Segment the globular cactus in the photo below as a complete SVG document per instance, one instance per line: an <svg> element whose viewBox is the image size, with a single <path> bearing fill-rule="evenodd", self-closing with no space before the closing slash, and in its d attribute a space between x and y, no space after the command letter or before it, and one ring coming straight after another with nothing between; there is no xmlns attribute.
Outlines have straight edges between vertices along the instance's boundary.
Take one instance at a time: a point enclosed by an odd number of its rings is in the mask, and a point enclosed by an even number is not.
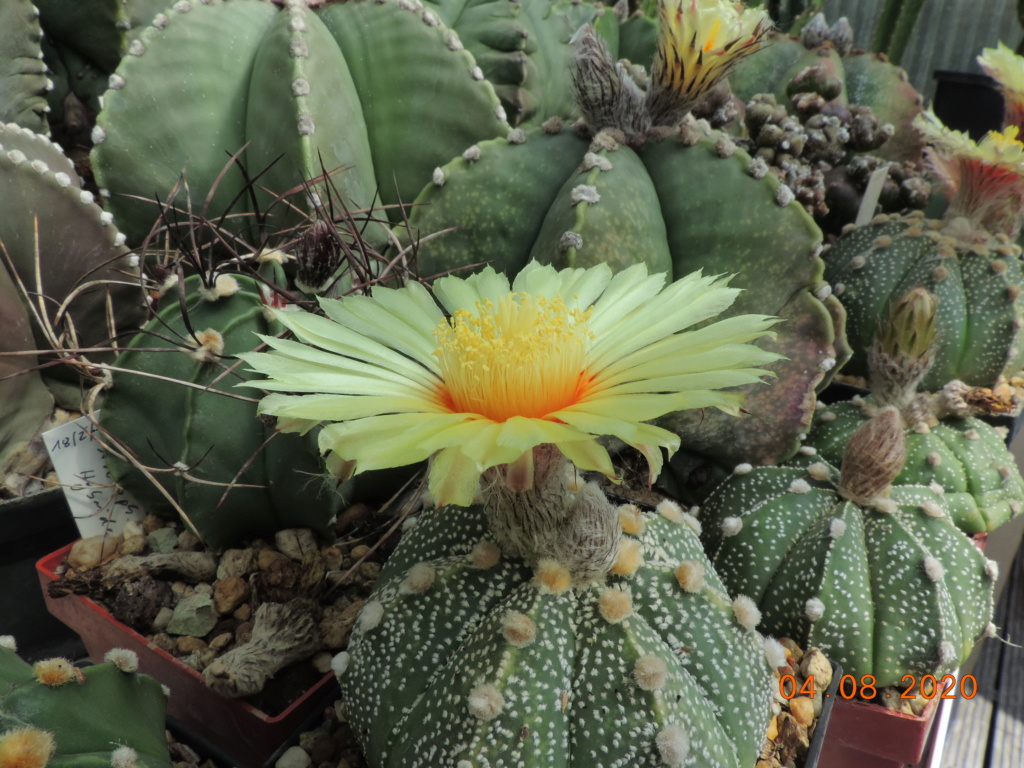
<svg viewBox="0 0 1024 768"><path fill-rule="evenodd" d="M823 281L823 263L818 256L821 233L787 188L724 135L707 135L689 120L678 133L633 149L604 131L589 142L555 124L474 145L435 172L435 180L422 191L410 216L411 238L455 226L460 229L419 244L417 266L422 275L438 274L486 257L493 266L513 276L531 258L560 267L606 263L618 270L642 260L653 270L679 276L701 268L710 273L736 274L732 284L744 289L729 313L757 312L785 317L774 340L761 343L789 359L771 365L778 378L748 389L744 419L721 419L713 413L673 416L671 428L686 435L685 445L735 463L780 460L797 449L796 436L809 428L813 392L845 357L842 309ZM728 201L743 201L741 211Z"/></svg>
<svg viewBox="0 0 1024 768"><path fill-rule="evenodd" d="M30 0L11 0L0 7L0 86L0 123L15 123L30 130L47 133L47 111L46 95L51 85L48 81L41 46L42 32L39 22L39 12Z"/></svg>
<svg viewBox="0 0 1024 768"><path fill-rule="evenodd" d="M441 21L455 32L479 65L486 79L493 84L511 125L537 124L552 117L575 118L577 114L571 95L571 84L567 66L572 50L570 41L574 33L586 23L593 23L605 39L614 47L618 34L618 19L610 7L577 0L527 0L512 2L508 0L473 0L467 3L448 0L428 0L428 7L436 9Z"/></svg>
<svg viewBox="0 0 1024 768"><path fill-rule="evenodd" d="M937 394L918 393L918 386L933 363L938 307L934 297L918 286L897 299L868 353L871 396L819 408L807 442L826 461L840 467L848 440L860 426L884 407L896 407L906 434L907 462L896 481L900 484L925 485L941 491L954 523L968 535L993 530L1024 510L1024 481L1006 444L1006 428L998 429L975 417L984 413L976 393L961 382L951 382ZM987 400L993 401L992 393L986 390Z"/></svg>
<svg viewBox="0 0 1024 768"><path fill-rule="evenodd" d="M494 90L454 32L440 22L436 13L408 0L333 3L311 8L301 0L289 0L284 9L256 0L201 2L178 0L133 42L110 82L94 133L93 164L99 185L111 195L109 205L121 227L134 242L149 233L157 208L126 196L165 199L183 173L192 201L209 199L209 216L231 215L226 224L246 230L257 207L264 214L282 194L321 174L347 168L330 180L347 204L359 210L373 205L377 192L384 203L410 202L437 164L471 142L505 133L509 129ZM246 191L248 180L234 167L220 177L227 158L245 148L241 158L252 177L262 172L254 187L255 205ZM272 211L271 232L295 223L298 216L280 203ZM326 196L327 181L311 188L309 205ZM369 228L376 242L385 237L378 224Z"/></svg>
<svg viewBox="0 0 1024 768"><path fill-rule="evenodd" d="M948 674L966 659L979 637L992 633L993 587L998 570L953 523L941 491L924 485L892 485L907 456L897 409L888 408L862 427L849 442L841 471L811 455L777 467L737 466L733 475L713 492L700 512L705 550L731 593L749 595L763 611L763 631L793 637L798 643L818 646L858 680L872 674L876 686L906 685L905 675Z"/></svg>
<svg viewBox="0 0 1024 768"><path fill-rule="evenodd" d="M120 649L110 650L104 663L79 669L66 659L47 659L31 665L18 658L13 638L6 636L0 638L0 765L27 768L171 768L165 733L166 694L158 682L146 675L137 673L138 661L133 652Z"/></svg>
<svg viewBox="0 0 1024 768"><path fill-rule="evenodd" d="M481 508L439 508L421 516L392 555L358 621L340 679L350 721L373 767L558 765L583 767L595 765L735 767L753 765L762 741L774 684L766 658L766 642L751 626L757 619L744 601L731 601L703 554L690 517L669 501L656 515L624 507L620 555L610 577L570 589L568 574L547 562L534 568L499 551Z"/></svg>
<svg viewBox="0 0 1024 768"><path fill-rule="evenodd" d="M21 289L32 320L33 342L26 350L56 350L56 355L73 358L76 364L47 367L45 375L66 407L80 407L83 359L74 350L98 346L98 351L84 353L92 362L103 361L103 348L108 348L118 327L130 326L141 317L141 292L135 284L138 268L124 245L124 237L113 224L111 215L98 207L61 149L44 137L13 124L0 125L0 201L5 213L0 219L0 243L8 256L2 260L14 284Z"/></svg>
<svg viewBox="0 0 1024 768"><path fill-rule="evenodd" d="M323 473L313 433L307 436L275 434L273 422L257 418L256 402L236 392L235 385L252 378L233 355L253 350L260 342L256 334L274 335L284 328L267 318L263 288L254 278L221 274L212 279L197 274L184 280L182 306L174 285L153 320L133 339L115 361L99 424L113 453L107 455L113 478L150 511L173 515L176 510L210 548L224 549L246 535L266 535L285 527L308 527L325 536L330 535L329 523L346 498Z"/></svg>
<svg viewBox="0 0 1024 768"><path fill-rule="evenodd" d="M936 296L939 305L933 363L920 385L923 391L937 391L954 378L974 386L992 387L1001 375L1011 376L1024 366L1024 305L1019 247L1013 240L1019 231L1024 201L1024 146L1017 140L1014 127L1005 134L992 134L979 144L943 126L932 116L917 123L933 145L929 155L934 170L942 175L950 194L950 205L941 220L928 220L919 211L903 216L877 216L869 225L850 229L826 252L826 276L848 312L848 339L855 352L845 372L865 377L868 371L867 351L891 304L913 287L921 287Z"/></svg>

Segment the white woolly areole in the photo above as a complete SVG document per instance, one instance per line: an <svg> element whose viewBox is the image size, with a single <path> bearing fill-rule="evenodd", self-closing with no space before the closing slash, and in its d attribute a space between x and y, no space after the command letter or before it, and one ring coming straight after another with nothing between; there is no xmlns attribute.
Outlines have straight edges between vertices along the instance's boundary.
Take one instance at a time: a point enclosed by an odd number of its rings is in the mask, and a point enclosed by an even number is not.
<svg viewBox="0 0 1024 768"><path fill-rule="evenodd" d="M139 40L134 40L129 46L127 52L129 55L137 57L142 56L145 52L145 45Z"/></svg>
<svg viewBox="0 0 1024 768"><path fill-rule="evenodd" d="M943 641L939 643L938 650L940 663L945 666L955 663L958 658L958 656L953 644L948 641Z"/></svg>
<svg viewBox="0 0 1024 768"><path fill-rule="evenodd" d="M335 655L331 661L331 671L339 681L348 669L350 664L351 658L349 652L343 651Z"/></svg>
<svg viewBox="0 0 1024 768"><path fill-rule="evenodd" d="M747 474L751 472L753 468L751 464L745 462L736 465L733 470L733 474L738 475L743 475Z"/></svg>
<svg viewBox="0 0 1024 768"><path fill-rule="evenodd" d="M484 79L483 72L479 66L474 66L470 71L471 77L475 80L479 81Z"/></svg>
<svg viewBox="0 0 1024 768"><path fill-rule="evenodd" d="M827 372L833 369L837 363L836 358L832 357L826 357L819 362L818 367L822 372Z"/></svg>
<svg viewBox="0 0 1024 768"><path fill-rule="evenodd" d="M757 606L751 598L745 595L738 595L733 601L732 606L734 615L739 624L747 630L752 630L761 622L761 613Z"/></svg>
<svg viewBox="0 0 1024 768"><path fill-rule="evenodd" d="M889 514L895 513L898 510L899 506L895 500L888 498L878 498L872 501L873 508L882 513Z"/></svg>
<svg viewBox="0 0 1024 768"><path fill-rule="evenodd" d="M190 0L180 0L171 7L175 12L183 14L188 12L192 9L192 5Z"/></svg>
<svg viewBox="0 0 1024 768"><path fill-rule="evenodd" d="M121 671L127 673L134 673L138 671L138 657L136 653L130 649L120 648L112 648L105 653L103 661L111 663Z"/></svg>
<svg viewBox="0 0 1024 768"><path fill-rule="evenodd" d="M681 562L675 571L675 575L680 587L689 593L696 593L701 591L705 584L705 570L704 566L701 562L693 560L687 560Z"/></svg>
<svg viewBox="0 0 1024 768"><path fill-rule="evenodd" d="M669 768L681 768L686 761L689 751L689 740L687 732L681 725L673 723L662 729L655 738L655 743L662 761Z"/></svg>
<svg viewBox="0 0 1024 768"><path fill-rule="evenodd" d="M426 592L434 584L436 577L436 571L434 567L425 562L421 562L412 566L399 587L400 594L420 594Z"/></svg>
<svg viewBox="0 0 1024 768"><path fill-rule="evenodd" d="M138 754L134 749L126 745L121 745L112 751L110 759L111 768L135 768L138 764Z"/></svg>
<svg viewBox="0 0 1024 768"><path fill-rule="evenodd" d="M923 567L926 574L932 581L938 581L942 579L944 575L944 569L940 562L935 558L931 556L927 556L923 562Z"/></svg>
<svg viewBox="0 0 1024 768"><path fill-rule="evenodd" d="M581 249L583 245L583 240L581 235L570 230L563 233L559 241L558 246L560 251L564 252L571 248Z"/></svg>
<svg viewBox="0 0 1024 768"><path fill-rule="evenodd" d="M946 493L944 487L934 480L929 483L929 489L933 491L934 494L941 497Z"/></svg>
<svg viewBox="0 0 1024 768"><path fill-rule="evenodd" d="M613 167L611 161L605 156L593 152L589 152L584 155L580 171L585 172L597 167L600 171L610 171Z"/></svg>
<svg viewBox="0 0 1024 768"><path fill-rule="evenodd" d="M527 139L526 133L520 128L516 128L508 132L506 139L508 144L518 145L525 144ZM500 117L499 115L499 119L505 120L503 109Z"/></svg>
<svg viewBox="0 0 1024 768"><path fill-rule="evenodd" d="M26 162L27 158L25 154L20 150L9 150L7 154L8 159L13 165L18 166Z"/></svg>
<svg viewBox="0 0 1024 768"><path fill-rule="evenodd" d="M477 543L469 554L469 558L474 567L482 569L490 568L497 564L500 560L501 554L500 550L496 544L489 540L483 539Z"/></svg>
<svg viewBox="0 0 1024 768"><path fill-rule="evenodd" d="M478 161L481 155L481 151L478 145L473 144L462 153L462 158L468 162L473 162Z"/></svg>
<svg viewBox="0 0 1024 768"><path fill-rule="evenodd" d="M597 204L600 200L600 196L595 186L581 184L573 188L570 195L571 203L574 206L584 202L591 204Z"/></svg>
<svg viewBox="0 0 1024 768"><path fill-rule="evenodd" d="M988 638L993 638L997 636L997 629L996 625L992 622L988 622L985 627L984 632L984 636Z"/></svg>
<svg viewBox="0 0 1024 768"><path fill-rule="evenodd" d="M446 34L445 39L445 43L449 50L456 52L464 49L464 47L456 33L450 30Z"/></svg>
<svg viewBox="0 0 1024 768"><path fill-rule="evenodd" d="M698 536L700 536L702 532L702 526L699 520L692 514L686 512L681 514L680 522L688 527Z"/></svg>
<svg viewBox="0 0 1024 768"><path fill-rule="evenodd" d="M793 481L790 485L788 490L793 493L800 494L808 493L811 489L810 485L805 479L800 478Z"/></svg>
<svg viewBox="0 0 1024 768"><path fill-rule="evenodd" d="M301 77L297 77L292 80L291 89L293 96L298 97L308 95L310 92L310 82L306 79Z"/></svg>
<svg viewBox="0 0 1024 768"><path fill-rule="evenodd" d="M169 23L169 17L162 13L156 15L151 23L152 27L161 30L165 29Z"/></svg>
<svg viewBox="0 0 1024 768"><path fill-rule="evenodd" d="M40 160L33 160L30 164L33 170L41 174L44 174L50 171L48 164Z"/></svg>
<svg viewBox="0 0 1024 768"><path fill-rule="evenodd" d="M638 687L646 691L652 691L661 689L667 680L668 670L666 662L656 654L650 653L639 657L635 663L632 676Z"/></svg>
<svg viewBox="0 0 1024 768"><path fill-rule="evenodd" d="M729 516L724 519L721 524L721 531L725 537L729 537L737 535L743 529L743 522L741 518L734 516Z"/></svg>
<svg viewBox="0 0 1024 768"><path fill-rule="evenodd" d="M747 172L755 179L761 179L765 177L769 171L769 167L762 157L752 159L747 168Z"/></svg>
<svg viewBox="0 0 1024 768"><path fill-rule="evenodd" d="M715 145L715 150L717 155L722 158L727 158L732 156L735 152L737 148L736 144L727 136L723 135L717 141Z"/></svg>
<svg viewBox="0 0 1024 768"><path fill-rule="evenodd" d="M224 274L218 275L213 285L208 287L204 286L200 287L199 293L202 298L207 301L215 301L222 298L230 297L240 290L240 286L237 280L230 275Z"/></svg>
<svg viewBox="0 0 1024 768"><path fill-rule="evenodd" d="M682 509L678 503L669 499L664 499L655 507L656 513L660 515L671 522L677 523L681 522L682 513Z"/></svg>
<svg viewBox="0 0 1024 768"><path fill-rule="evenodd" d="M104 211L100 213L99 218L101 225L105 226L109 226L113 224L113 214L108 211Z"/></svg>
<svg viewBox="0 0 1024 768"><path fill-rule="evenodd" d="M297 131L300 136L307 136L315 134L315 122L311 114L307 113L302 113L297 116L296 123Z"/></svg>
<svg viewBox="0 0 1024 768"><path fill-rule="evenodd" d="M79 193L79 199L81 203L85 205L89 205L94 203L94 197L92 193L82 189Z"/></svg>
<svg viewBox="0 0 1024 768"><path fill-rule="evenodd" d="M785 648L779 641L771 637L764 637L764 650L766 659L769 666L774 670L787 665L787 657Z"/></svg>
<svg viewBox="0 0 1024 768"><path fill-rule="evenodd" d="M598 604L600 614L608 623L617 624L623 621L631 615L633 611L631 595L625 590L614 588L606 588L600 593Z"/></svg>
<svg viewBox="0 0 1024 768"><path fill-rule="evenodd" d="M496 118L501 122L505 122L507 118L507 115L503 107L499 103L494 109L494 113Z"/></svg>
<svg viewBox="0 0 1024 768"><path fill-rule="evenodd" d="M293 37L289 46L289 55L293 58L301 59L304 58L308 58L309 54L308 43L303 37Z"/></svg>
<svg viewBox="0 0 1024 768"><path fill-rule="evenodd" d="M775 193L775 202L780 206L784 207L793 202L796 198L794 193L786 184L780 184Z"/></svg>
<svg viewBox="0 0 1024 768"><path fill-rule="evenodd" d="M500 691L492 684L486 683L477 686L469 693L467 702L470 713L479 719L485 721L493 720L501 711L504 705L504 698Z"/></svg>
<svg viewBox="0 0 1024 768"><path fill-rule="evenodd" d="M303 17L297 13L289 21L289 30L293 32L303 32L307 31L307 26Z"/></svg>
<svg viewBox="0 0 1024 768"><path fill-rule="evenodd" d="M821 462L817 462L810 464L807 468L808 475L818 481L827 481L830 477L830 471L828 466Z"/></svg>
<svg viewBox="0 0 1024 768"><path fill-rule="evenodd" d="M836 539L840 538L844 535L847 526L844 520L840 518L835 518L830 522L829 534L831 538Z"/></svg>
<svg viewBox="0 0 1024 768"><path fill-rule="evenodd" d="M938 503L931 501L926 501L919 506L923 513L931 517L938 518L944 517L945 514L942 508Z"/></svg>
<svg viewBox="0 0 1024 768"><path fill-rule="evenodd" d="M57 172L54 176L56 182L60 187L65 188L69 187L71 184L71 178L67 173L63 172Z"/></svg>
<svg viewBox="0 0 1024 768"><path fill-rule="evenodd" d="M798 452L804 455L817 455L817 449L812 446L801 446L798 450ZM810 466L816 466L815 464ZM810 467L807 469L810 471Z"/></svg>
<svg viewBox="0 0 1024 768"><path fill-rule="evenodd" d="M15 637L11 635L0 635L0 648L4 648L13 651L17 651L17 643Z"/></svg>
<svg viewBox="0 0 1024 768"><path fill-rule="evenodd" d="M816 597L812 597L807 600L805 604L805 614L810 621L815 622L819 620L824 616L825 608L823 601Z"/></svg>
<svg viewBox="0 0 1024 768"><path fill-rule="evenodd" d="M445 175L443 169L439 167L435 167L432 176L432 181L434 185L440 187L444 185L446 180Z"/></svg>
<svg viewBox="0 0 1024 768"><path fill-rule="evenodd" d="M119 247L123 245L126 241L126 235L118 231L114 236L113 243L115 247ZM137 266L136 264L132 266Z"/></svg>
<svg viewBox="0 0 1024 768"><path fill-rule="evenodd" d="M372 630L380 624L384 614L384 606L378 601L374 600L365 604L359 615L359 625L362 632L367 632Z"/></svg>
<svg viewBox="0 0 1024 768"><path fill-rule="evenodd" d="M518 648L523 648L533 643L536 638L536 624L528 615L512 610L508 610L503 618L501 632L506 641Z"/></svg>
<svg viewBox="0 0 1024 768"><path fill-rule="evenodd" d="M993 581L997 580L999 575L999 564L994 560L988 559L985 563L984 570L986 575Z"/></svg>
<svg viewBox="0 0 1024 768"><path fill-rule="evenodd" d="M829 411L823 411L818 418L822 422L830 422L836 420L836 413Z"/></svg>

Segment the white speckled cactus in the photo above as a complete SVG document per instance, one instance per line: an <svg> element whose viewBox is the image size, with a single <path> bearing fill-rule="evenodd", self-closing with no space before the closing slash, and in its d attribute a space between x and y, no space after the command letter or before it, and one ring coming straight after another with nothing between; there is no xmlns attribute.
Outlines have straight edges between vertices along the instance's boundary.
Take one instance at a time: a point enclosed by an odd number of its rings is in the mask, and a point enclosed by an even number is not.
<svg viewBox="0 0 1024 768"><path fill-rule="evenodd" d="M341 679L351 721L373 766L448 766L466 768L530 765L561 766L752 766L764 733L773 686L763 638L753 629L758 613L747 599L730 600L699 546L694 518L665 502L657 514L646 514L628 506L618 511L623 529L610 575L574 585L567 571L544 559L531 568L523 560L501 554L482 508L442 507L424 515L408 533L382 573L376 589L361 616L350 647L351 663Z"/></svg>
<svg viewBox="0 0 1024 768"><path fill-rule="evenodd" d="M890 407L865 424L849 442L841 475L833 466L801 454L802 463L771 467L742 466L708 498L701 514L704 546L730 592L747 594L762 607L764 631L783 634L823 650L853 676L874 675L877 686L905 684L904 675L940 674L951 671L968 656L979 636L995 631L991 624L995 567L951 521L942 494L927 486L891 485L906 457L898 411Z"/></svg>

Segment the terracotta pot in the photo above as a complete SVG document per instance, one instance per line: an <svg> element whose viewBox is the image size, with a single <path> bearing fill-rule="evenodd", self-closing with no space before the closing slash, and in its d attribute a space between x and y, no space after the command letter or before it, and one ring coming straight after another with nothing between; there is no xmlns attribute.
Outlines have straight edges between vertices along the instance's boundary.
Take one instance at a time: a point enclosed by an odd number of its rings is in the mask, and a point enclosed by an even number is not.
<svg viewBox="0 0 1024 768"><path fill-rule="evenodd" d="M302 726L307 717L318 711L337 695L337 684L333 674L328 673L280 712L272 713L265 712L240 699L227 699L207 688L200 674L113 617L100 605L88 598L75 595L51 599L46 588L56 577L55 569L62 563L70 549L69 545L37 561L36 568L48 611L80 635L91 660L97 663L102 662L104 654L111 648L128 648L138 654L140 671L152 676L169 688L168 714L183 730L194 733L229 758L235 768L260 768Z"/></svg>

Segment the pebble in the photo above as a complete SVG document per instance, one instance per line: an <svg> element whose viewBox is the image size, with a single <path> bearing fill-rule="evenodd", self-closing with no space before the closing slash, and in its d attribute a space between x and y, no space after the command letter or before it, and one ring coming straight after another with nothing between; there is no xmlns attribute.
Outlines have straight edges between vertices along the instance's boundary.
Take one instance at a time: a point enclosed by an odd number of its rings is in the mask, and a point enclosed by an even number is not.
<svg viewBox="0 0 1024 768"><path fill-rule="evenodd" d="M336 570L340 569L344 560L344 555L339 547L335 545L324 546L320 551L326 570Z"/></svg>
<svg viewBox="0 0 1024 768"><path fill-rule="evenodd" d="M292 746L285 751L275 763L275 768L308 768L312 763L310 756L300 747L296 746Z"/></svg>
<svg viewBox="0 0 1024 768"><path fill-rule="evenodd" d="M166 629L169 634L189 635L200 637L207 635L217 623L217 618L210 595L194 594L179 601L175 607L173 615Z"/></svg>
<svg viewBox="0 0 1024 768"><path fill-rule="evenodd" d="M202 545L200 539L192 531L184 530L178 535L176 544L178 551L198 551Z"/></svg>
<svg viewBox="0 0 1024 768"><path fill-rule="evenodd" d="M350 555L353 561L358 561L369 555L371 551L369 546L362 544L353 548Z"/></svg>
<svg viewBox="0 0 1024 768"><path fill-rule="evenodd" d="M191 636L180 636L176 642L176 648L179 654L188 654L204 650L208 647L207 643L199 637Z"/></svg>
<svg viewBox="0 0 1024 768"><path fill-rule="evenodd" d="M232 617L241 622L248 622L252 616L252 608L250 603L244 603L232 613Z"/></svg>
<svg viewBox="0 0 1024 768"><path fill-rule="evenodd" d="M68 565L77 570L85 570L99 565L116 557L121 543L121 535L111 536L104 536L103 534L79 540L73 544L67 559Z"/></svg>
<svg viewBox="0 0 1024 768"><path fill-rule="evenodd" d="M832 666L823 652L816 648L808 650L800 664L800 673L805 678L813 676L813 686L819 692L824 692L832 682Z"/></svg>
<svg viewBox="0 0 1024 768"><path fill-rule="evenodd" d="M173 609L168 606L163 606L158 612L151 625L153 632L161 632L166 629L173 615Z"/></svg>
<svg viewBox="0 0 1024 768"><path fill-rule="evenodd" d="M148 513L142 522L142 531L147 535L152 532L167 526L167 522L158 516Z"/></svg>
<svg viewBox="0 0 1024 768"><path fill-rule="evenodd" d="M215 611L221 615L232 614L251 598L251 589L249 583L242 578L235 576L220 579L213 590L213 603Z"/></svg>
<svg viewBox="0 0 1024 768"><path fill-rule="evenodd" d="M340 536L357 525L368 517L371 511L369 506L361 502L352 505L347 508L338 516L334 526L336 534Z"/></svg>
<svg viewBox="0 0 1024 768"><path fill-rule="evenodd" d="M287 529L279 531L275 534L275 545L283 554L300 563L319 551L315 538L311 530L303 528L297 529Z"/></svg>
<svg viewBox="0 0 1024 768"><path fill-rule="evenodd" d="M324 651L315 655L311 660L313 666L320 674L326 674L331 671L333 655Z"/></svg>
<svg viewBox="0 0 1024 768"><path fill-rule="evenodd" d="M217 571L217 578L222 579L230 577L242 577L255 570L255 552L251 549L230 549L223 552Z"/></svg>
<svg viewBox="0 0 1024 768"><path fill-rule="evenodd" d="M147 541L144 535L125 536L119 548L120 555L141 555L146 549Z"/></svg>
<svg viewBox="0 0 1024 768"><path fill-rule="evenodd" d="M209 647L217 651L224 650L232 644L234 640L234 633L230 632L226 632L219 634L210 641Z"/></svg>
<svg viewBox="0 0 1024 768"><path fill-rule="evenodd" d="M319 626L320 630L322 647L333 650L337 650L345 647L351 634L352 630L365 601L357 599L348 605L341 607L337 604L325 608Z"/></svg>
<svg viewBox="0 0 1024 768"><path fill-rule="evenodd" d="M790 711L797 722L808 727L813 722L814 714L814 701L810 698L805 696L793 697L790 703Z"/></svg>
<svg viewBox="0 0 1024 768"><path fill-rule="evenodd" d="M147 543L152 553L168 554L174 551L177 545L178 537L177 533L169 527L165 527L152 531L147 537Z"/></svg>
<svg viewBox="0 0 1024 768"><path fill-rule="evenodd" d="M234 633L236 645L240 645L243 644L251 638L253 626L251 622L246 621L239 624Z"/></svg>

